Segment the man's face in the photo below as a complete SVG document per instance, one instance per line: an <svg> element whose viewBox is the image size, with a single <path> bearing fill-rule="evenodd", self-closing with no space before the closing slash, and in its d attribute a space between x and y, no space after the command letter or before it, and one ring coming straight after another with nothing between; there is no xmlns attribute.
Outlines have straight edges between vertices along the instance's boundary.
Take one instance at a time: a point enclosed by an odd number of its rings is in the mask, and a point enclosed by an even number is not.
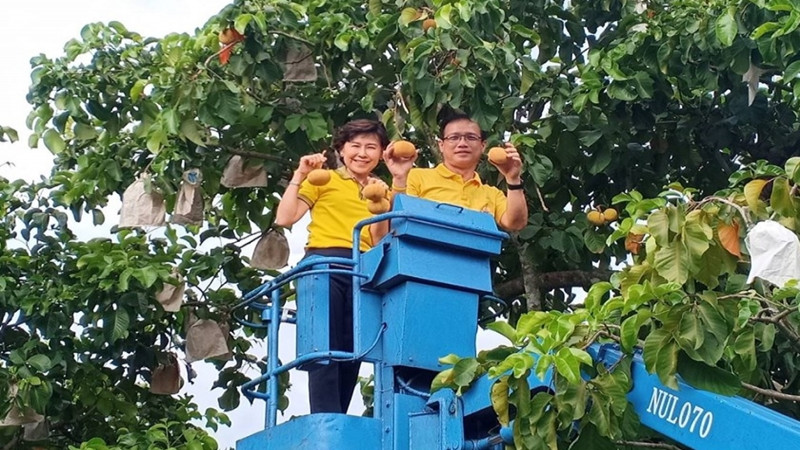
<svg viewBox="0 0 800 450"><path fill-rule="evenodd" d="M480 161L485 147L485 141L481 139L481 130L477 123L466 119L453 121L447 124L442 134L443 138L439 143L439 147L443 157L446 166L464 170L474 170Z"/></svg>

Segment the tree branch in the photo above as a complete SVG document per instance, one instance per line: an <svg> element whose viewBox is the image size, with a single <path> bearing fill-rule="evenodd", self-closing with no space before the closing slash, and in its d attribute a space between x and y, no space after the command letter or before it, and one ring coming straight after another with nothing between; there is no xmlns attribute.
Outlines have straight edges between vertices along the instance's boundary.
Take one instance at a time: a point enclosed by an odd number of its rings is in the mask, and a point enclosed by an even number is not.
<svg viewBox="0 0 800 450"><path fill-rule="evenodd" d="M606 269L596 269L591 271L573 270L543 273L536 275L538 287L544 291L560 288L579 287L588 287L592 284L601 281L607 281L615 271ZM495 292L498 297L503 298L509 298L516 297L524 293L523 279L520 277L505 282L495 286Z"/></svg>
<svg viewBox="0 0 800 450"><path fill-rule="evenodd" d="M747 389L770 398L795 402L800 402L800 396L787 394L778 391L761 388L757 386L751 385L747 383L742 382L742 386Z"/></svg>
<svg viewBox="0 0 800 450"><path fill-rule="evenodd" d="M278 162L284 164L290 164L290 161L284 158L278 156L257 152L228 148L224 149L230 153L246 157L258 158Z"/></svg>

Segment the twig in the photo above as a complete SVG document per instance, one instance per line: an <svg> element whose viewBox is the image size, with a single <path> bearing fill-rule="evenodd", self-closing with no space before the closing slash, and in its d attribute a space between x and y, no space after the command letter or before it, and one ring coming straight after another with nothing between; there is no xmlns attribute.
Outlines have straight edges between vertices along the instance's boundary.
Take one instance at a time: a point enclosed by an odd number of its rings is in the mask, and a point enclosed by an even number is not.
<svg viewBox="0 0 800 450"><path fill-rule="evenodd" d="M717 201L728 205L734 208L739 212L745 223L748 229L752 226L752 223L743 207L729 200L719 197L713 196L702 200L694 207L699 207L709 202L713 201Z"/></svg>
<svg viewBox="0 0 800 450"><path fill-rule="evenodd" d="M313 43L303 38L278 30L269 30L269 33L277 34L297 41L300 42L304 43L310 47L314 47Z"/></svg>
<svg viewBox="0 0 800 450"><path fill-rule="evenodd" d="M222 47L216 52L208 57L204 63L204 67L205 65L208 69L208 65L213 58L219 55L226 50L234 46L240 42L240 40L234 40L234 41L228 44L226 44Z"/></svg>
<svg viewBox="0 0 800 450"><path fill-rule="evenodd" d="M534 184L538 198L542 207L543 211L548 212L549 212L549 210L545 203L541 192L538 186L539 185Z"/></svg>
<svg viewBox="0 0 800 450"><path fill-rule="evenodd" d="M665 443L660 443L637 441L624 441L615 441L614 444L619 445L632 446L636 447L651 448L665 449L674 450L681 450L680 447Z"/></svg>
<svg viewBox="0 0 800 450"><path fill-rule="evenodd" d="M278 162L284 164L292 164L289 160L278 156L257 152L236 149L230 148L225 148L225 150L233 154L241 156L263 159Z"/></svg>
<svg viewBox="0 0 800 450"><path fill-rule="evenodd" d="M795 402L800 402L800 396L787 394L778 391L767 389L762 388L742 382L742 386L749 390L768 397L781 400L785 400Z"/></svg>

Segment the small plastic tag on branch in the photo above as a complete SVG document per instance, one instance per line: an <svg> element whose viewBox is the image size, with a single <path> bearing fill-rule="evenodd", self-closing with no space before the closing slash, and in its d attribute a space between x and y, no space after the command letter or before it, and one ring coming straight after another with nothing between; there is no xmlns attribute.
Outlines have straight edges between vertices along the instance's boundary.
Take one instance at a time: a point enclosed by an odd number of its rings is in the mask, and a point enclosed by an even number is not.
<svg viewBox="0 0 800 450"><path fill-rule="evenodd" d="M172 223L187 225L202 225L204 217L204 202L202 192L200 185L202 181L202 172L197 167L183 172L181 187L178 195L172 217Z"/></svg>
<svg viewBox="0 0 800 450"><path fill-rule="evenodd" d="M251 187L263 187L267 185L267 176L265 168L260 164L254 164L250 165L246 164L246 160L239 155L234 155L228 162L223 172L222 180L220 181L223 186L230 188Z"/></svg>
<svg viewBox="0 0 800 450"><path fill-rule="evenodd" d="M160 361L159 365L153 370L150 388L151 393L163 395L170 395L178 393L182 385L182 380L179 371L179 363L176 355L170 352L166 354L164 361Z"/></svg>
<svg viewBox="0 0 800 450"><path fill-rule="evenodd" d="M250 263L251 267L267 270L277 270L285 267L288 263L290 249L287 238L281 232L274 230L270 230L262 235L255 247Z"/></svg>
<svg viewBox="0 0 800 450"><path fill-rule="evenodd" d="M757 277L776 285L782 287L790 280L800 279L800 241L795 233L775 221L768 220L760 222L748 231L745 241L751 257L751 268L748 276L747 283L752 283Z"/></svg>
<svg viewBox="0 0 800 450"><path fill-rule="evenodd" d="M177 280L177 286L170 283L164 283L163 288L156 294L156 298L166 312L175 312L179 311L183 303L183 299L185 291L185 283L181 274L176 269L174 269L172 274Z"/></svg>
<svg viewBox="0 0 800 450"><path fill-rule="evenodd" d="M215 358L224 357L229 354L227 335L216 321L209 319L199 319L191 321L187 331L186 342L186 362L191 362L203 360L209 358Z"/></svg>
<svg viewBox="0 0 800 450"><path fill-rule="evenodd" d="M151 190L149 176L145 174L131 184L123 193L121 213L119 228L132 227L163 226L165 223L165 209L163 197L162 195Z"/></svg>
<svg viewBox="0 0 800 450"><path fill-rule="evenodd" d="M292 82L311 82L317 80L317 72L314 61L314 56L312 50L305 45L296 43L291 43L288 47L285 60L283 81Z"/></svg>

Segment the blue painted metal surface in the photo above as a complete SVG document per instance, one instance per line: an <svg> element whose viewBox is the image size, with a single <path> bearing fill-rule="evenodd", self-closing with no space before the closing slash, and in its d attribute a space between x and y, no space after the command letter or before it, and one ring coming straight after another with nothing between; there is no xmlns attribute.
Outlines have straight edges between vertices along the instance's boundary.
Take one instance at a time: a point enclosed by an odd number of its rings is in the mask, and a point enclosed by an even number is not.
<svg viewBox="0 0 800 450"><path fill-rule="evenodd" d="M263 324L251 324L268 328L267 372L242 386L245 396L267 400L265 430L237 442L237 450L303 449L466 450L500 450L513 440L510 427L501 428L492 414L490 394L493 381L484 375L460 398L448 389L429 395L430 380L442 368L437 358L450 353L473 357L479 299L491 293L490 257L498 253L505 234L497 230L490 215L400 195L395 198L395 211L359 223L353 231L357 249L362 227L381 220L392 219L392 232L373 249L361 255L355 250L352 258L313 257L248 294L236 309L248 307L261 311ZM657 377L647 373L640 358L634 358L632 370L633 389L628 396L643 424L689 447L699 449L771 449L795 448L800 440L800 422L738 397L726 397L698 390L681 382L678 392L661 385ZM334 359L357 359L375 364L374 417L370 418L333 414L317 414L299 417L277 426L278 375L293 368L311 368ZM350 353L328 349L327 273L345 273L354 276L354 352ZM297 332L297 359L282 365L278 365L278 330L281 323L280 289L292 280L297 280L298 291ZM616 347L595 345L589 349L594 359L611 366L622 358ZM552 368L541 381L532 374L528 380L532 391L552 389ZM256 392L256 387L266 381L266 392Z"/></svg>
<svg viewBox="0 0 800 450"><path fill-rule="evenodd" d="M237 450L320 450L377 449L372 445L381 441L382 424L379 419L328 413L320 413L294 418L278 426L269 428L237 441Z"/></svg>

